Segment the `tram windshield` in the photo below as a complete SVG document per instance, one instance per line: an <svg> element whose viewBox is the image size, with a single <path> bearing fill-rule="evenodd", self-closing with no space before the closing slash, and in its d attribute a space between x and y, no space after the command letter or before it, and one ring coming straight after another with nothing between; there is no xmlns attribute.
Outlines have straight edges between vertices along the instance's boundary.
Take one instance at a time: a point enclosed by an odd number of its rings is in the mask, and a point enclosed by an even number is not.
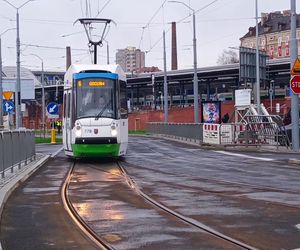
<svg viewBox="0 0 300 250"><path fill-rule="evenodd" d="M114 80L109 79L90 78L86 79L76 80L77 92L76 98L77 114L77 118L90 117L97 117L97 119L101 117L115 118L115 101Z"/></svg>

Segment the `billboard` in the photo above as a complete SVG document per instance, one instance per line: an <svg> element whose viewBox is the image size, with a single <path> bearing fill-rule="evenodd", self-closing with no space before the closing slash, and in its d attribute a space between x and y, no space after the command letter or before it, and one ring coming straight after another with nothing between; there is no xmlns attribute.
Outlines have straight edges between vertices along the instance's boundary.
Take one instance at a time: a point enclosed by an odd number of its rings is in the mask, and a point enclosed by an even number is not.
<svg viewBox="0 0 300 250"><path fill-rule="evenodd" d="M21 99L24 100L30 100L35 99L35 91L34 80L32 79L21 79L20 81L20 85L21 91L20 89L21 95ZM5 79L2 79L3 85L3 92L10 91L15 92L16 80L15 78L11 79L7 78L3 78Z"/></svg>
<svg viewBox="0 0 300 250"><path fill-rule="evenodd" d="M201 103L202 105L202 115L201 117L202 123L215 123L220 124L221 122L221 102L219 101L206 101Z"/></svg>

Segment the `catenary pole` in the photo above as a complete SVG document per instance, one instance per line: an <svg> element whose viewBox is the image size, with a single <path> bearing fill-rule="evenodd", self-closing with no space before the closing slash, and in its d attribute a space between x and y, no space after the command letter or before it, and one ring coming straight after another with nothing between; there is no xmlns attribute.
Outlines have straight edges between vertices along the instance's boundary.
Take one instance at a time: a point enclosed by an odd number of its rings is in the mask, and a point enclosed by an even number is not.
<svg viewBox="0 0 300 250"><path fill-rule="evenodd" d="M298 151L299 149L299 99L298 94L296 94L292 93L291 100L291 111L292 131L292 147L294 151ZM295 61L298 56L298 47L296 35L296 0L291 0L291 68L292 68Z"/></svg>
<svg viewBox="0 0 300 250"><path fill-rule="evenodd" d="M259 38L258 19L258 0L255 0L256 18L256 101L258 114L259 116L261 112L260 105L260 75L259 58L259 41L258 36Z"/></svg>
<svg viewBox="0 0 300 250"><path fill-rule="evenodd" d="M167 123L168 121L168 94L167 77L166 60L166 50L165 33L165 29L163 32L163 49L164 67L164 122Z"/></svg>

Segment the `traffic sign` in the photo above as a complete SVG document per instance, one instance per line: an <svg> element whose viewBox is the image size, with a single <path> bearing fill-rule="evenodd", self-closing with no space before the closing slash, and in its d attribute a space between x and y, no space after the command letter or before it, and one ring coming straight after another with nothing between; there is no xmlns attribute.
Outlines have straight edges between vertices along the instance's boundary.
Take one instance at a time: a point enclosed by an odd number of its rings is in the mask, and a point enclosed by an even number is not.
<svg viewBox="0 0 300 250"><path fill-rule="evenodd" d="M295 61L293 66L291 70L291 75L295 76L296 75L300 75L300 61L298 57Z"/></svg>
<svg viewBox="0 0 300 250"><path fill-rule="evenodd" d="M3 104L3 110L6 112L11 113L14 109L14 103L11 101L4 101Z"/></svg>
<svg viewBox="0 0 300 250"><path fill-rule="evenodd" d="M50 102L47 106L47 111L50 115L54 115L58 114L58 109L59 111L58 106L59 106L58 104L54 102Z"/></svg>
<svg viewBox="0 0 300 250"><path fill-rule="evenodd" d="M300 75L295 75L295 77L294 75L290 81L290 87L294 94L300 94Z"/></svg>
<svg viewBox="0 0 300 250"><path fill-rule="evenodd" d="M3 95L6 100L10 100L14 92L10 91L3 91Z"/></svg>

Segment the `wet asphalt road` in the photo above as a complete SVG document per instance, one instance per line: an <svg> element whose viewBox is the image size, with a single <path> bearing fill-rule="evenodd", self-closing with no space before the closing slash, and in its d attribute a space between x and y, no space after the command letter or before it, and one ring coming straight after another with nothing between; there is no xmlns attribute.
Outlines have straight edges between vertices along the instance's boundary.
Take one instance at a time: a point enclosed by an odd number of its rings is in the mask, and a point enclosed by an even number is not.
<svg viewBox="0 0 300 250"><path fill-rule="evenodd" d="M129 173L143 190L152 197L165 205L186 216L193 218L206 224L227 235L245 242L260 249L294 249L300 247L300 181L300 167L287 164L288 158L286 154L231 152L212 150L204 150L196 147L174 142L171 143L162 139L155 139L136 137L131 140L129 153L126 158L124 165Z"/></svg>
<svg viewBox="0 0 300 250"><path fill-rule="evenodd" d="M300 216L300 167L288 165L285 155L243 153L239 155L223 152L209 151L179 143L171 142L160 139L137 137L131 137L128 152L123 165L142 190L158 201L184 215L202 222L225 234L261 249L294 249L300 246ZM112 161L95 161L79 161L70 186L71 199L81 215L101 237L118 249L238 249L178 220L155 207L133 193ZM76 228L62 207L60 196L60 187L71 163L62 154L51 160L14 193L5 207L1 221L0 237L3 249L90 249L94 248ZM248 158L243 154L259 157L259 159ZM276 161L266 160L276 158Z"/></svg>

